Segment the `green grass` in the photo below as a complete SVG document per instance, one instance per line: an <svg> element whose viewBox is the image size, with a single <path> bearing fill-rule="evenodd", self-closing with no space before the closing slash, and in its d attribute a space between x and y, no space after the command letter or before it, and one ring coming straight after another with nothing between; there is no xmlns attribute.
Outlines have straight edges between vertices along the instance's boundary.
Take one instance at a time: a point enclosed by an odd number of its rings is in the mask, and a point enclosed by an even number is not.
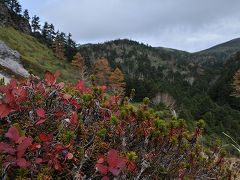
<svg viewBox="0 0 240 180"><path fill-rule="evenodd" d="M51 50L46 46L42 44L35 38L29 35L19 32L16 30L12 28L0 28L0 40L4 41L9 47L13 49L18 51L21 55L22 61L25 68L32 73L42 77L44 73L47 69L48 70L52 72L58 71L57 70L61 72L61 76L60 79L64 81L68 80L73 82L77 80L77 77L75 72L71 65L65 60L60 60L56 58Z"/></svg>

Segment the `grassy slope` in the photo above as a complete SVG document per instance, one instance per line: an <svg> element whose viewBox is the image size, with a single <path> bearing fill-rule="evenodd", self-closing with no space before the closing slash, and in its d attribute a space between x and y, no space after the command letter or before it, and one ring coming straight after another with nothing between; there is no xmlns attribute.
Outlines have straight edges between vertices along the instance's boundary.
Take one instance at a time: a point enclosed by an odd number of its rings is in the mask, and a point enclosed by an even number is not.
<svg viewBox="0 0 240 180"><path fill-rule="evenodd" d="M68 62L64 60L60 60L55 57L53 53L49 48L42 44L38 42L38 40L31 36L23 33L19 32L12 28L0 28L0 40L4 41L9 47L13 49L18 51L21 55L24 67L32 73L37 75L42 76L46 70L48 70L54 72L58 70L61 72L61 80L75 81L76 80L76 76L75 72L71 66Z"/></svg>

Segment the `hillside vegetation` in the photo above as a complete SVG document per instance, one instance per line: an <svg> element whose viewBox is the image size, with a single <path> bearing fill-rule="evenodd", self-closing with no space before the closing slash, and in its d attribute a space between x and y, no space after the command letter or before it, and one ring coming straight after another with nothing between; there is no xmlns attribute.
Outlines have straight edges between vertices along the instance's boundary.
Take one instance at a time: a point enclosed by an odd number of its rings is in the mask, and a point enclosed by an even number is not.
<svg viewBox="0 0 240 180"><path fill-rule="evenodd" d="M27 81L20 83L14 80L6 86L1 86L0 91L0 163L1 179L56 179L60 177L64 179L102 179L106 180L113 179L186 179L217 179L221 178L228 179L234 178L236 174L227 167L224 161L225 153L219 143L215 143L212 149L205 148L201 144L201 139L205 124L203 120L199 120L192 131L189 131L184 120L169 116L165 117L149 107L150 100L146 97L138 107L133 107L129 98L123 98L106 93L104 86L96 86L94 79L88 88L83 81L73 84L68 83L65 85L57 82L57 75L47 71L43 80L31 75Z"/></svg>
<svg viewBox="0 0 240 180"><path fill-rule="evenodd" d="M43 76L43 73L47 70L55 71L60 70L62 74L62 80L68 80L73 81L77 79L75 72L70 64L65 60L61 60L56 58L51 49L50 49L45 45L41 43L35 38L31 36L18 31L12 28L0 28L0 40L4 41L9 47L13 49L18 51L21 55L22 61L25 68L30 72L34 74L38 74L39 76Z"/></svg>
<svg viewBox="0 0 240 180"><path fill-rule="evenodd" d="M222 78L223 61L219 61L222 66L216 66L214 70L210 70L216 64L204 64L197 59L188 60L191 54L183 51L174 50L166 48L154 48L134 41L124 40L115 40L103 44L89 45L83 45L79 47L79 52L83 55L87 68L88 74L92 73L93 67L96 60L100 57L106 57L112 69L119 68L124 72L126 83L126 93L129 94L132 89L136 89L136 96L133 101L139 102L146 96L151 99L151 106L158 110L169 109L174 109L179 117L186 119L188 124L192 127L196 119L205 119L208 125L206 128L208 134L207 138L217 137L222 136L222 131L230 134L239 142L240 140L238 135L240 114L239 109L232 105L229 99L237 99L230 96L232 89L228 88L229 93L225 96L224 85L218 86L215 94L211 93L215 86L215 81ZM60 70L62 74L61 80L75 81L79 76L71 64L65 60L56 58L52 50L32 36L19 32L12 28L0 28L0 39L6 42L12 49L16 49L21 54L24 67L31 72L40 76L47 70L55 71ZM221 101L216 99L216 94L219 97L226 97ZM229 80L233 77L228 76Z"/></svg>
<svg viewBox="0 0 240 180"><path fill-rule="evenodd" d="M90 44L80 46L79 51L90 64L94 64L95 59L102 57L106 57L112 67L118 67L124 72L127 86L127 93L130 93L131 89L136 89L136 94L135 101L140 101L146 96L152 100L152 106L161 110L165 107L176 110L179 117L187 119L190 125L196 119L204 118L207 122L207 132L210 137L217 136L221 136L222 132L224 131L232 135L240 142L238 132L240 128L240 113L227 99L237 99L229 95L233 88L228 88L226 97L225 94L225 85L217 86L216 95L218 92L218 97L224 96L225 100L220 103L210 92L218 81L228 70L224 69L226 59L223 57L231 57L239 48L238 43L234 45L230 43L228 51L224 51L225 56L218 58L224 52L216 49L224 45L220 45L216 48L213 47L214 52L211 56L197 53L189 53L182 51L174 50L166 48L155 48L129 40L117 40L99 44ZM233 79L234 72L237 68L227 78ZM228 43L224 44L225 49ZM227 83L225 80L221 83Z"/></svg>

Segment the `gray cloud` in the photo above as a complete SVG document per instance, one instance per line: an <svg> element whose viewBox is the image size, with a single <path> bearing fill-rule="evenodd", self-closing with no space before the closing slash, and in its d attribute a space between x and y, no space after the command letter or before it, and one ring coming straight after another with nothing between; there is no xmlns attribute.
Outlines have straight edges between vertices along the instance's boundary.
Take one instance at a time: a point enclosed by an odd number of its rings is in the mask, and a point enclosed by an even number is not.
<svg viewBox="0 0 240 180"><path fill-rule="evenodd" d="M147 43L153 46L163 46L192 51L200 50L208 47L240 36L240 13L239 9L240 5L240 0L149 0L21 0L23 6L27 8L32 12L39 15L42 19L54 23L56 27L65 32L71 32L76 40L82 43L92 43L101 42L118 38L128 38Z"/></svg>

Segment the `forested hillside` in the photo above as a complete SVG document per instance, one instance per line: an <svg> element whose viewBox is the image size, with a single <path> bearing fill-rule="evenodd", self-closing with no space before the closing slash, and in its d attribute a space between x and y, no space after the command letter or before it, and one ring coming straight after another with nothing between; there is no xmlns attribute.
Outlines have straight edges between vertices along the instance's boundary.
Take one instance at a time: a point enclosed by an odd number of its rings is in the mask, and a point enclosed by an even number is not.
<svg viewBox="0 0 240 180"><path fill-rule="evenodd" d="M23 10L18 0L0 0L0 7L0 179L68 179L100 179L104 180L117 179L231 179L239 178L239 169L237 165L232 165L239 163L240 123L240 40L235 39L199 52L193 53L165 47L153 47L128 39L119 39L97 44L86 44L78 45L72 38L71 33L65 33L56 29L52 23L45 22L41 24L40 18L36 15L31 18L27 9Z"/></svg>
<svg viewBox="0 0 240 180"><path fill-rule="evenodd" d="M0 33L0 40L4 41L9 47L20 52L23 66L31 73L43 76L44 70L49 70L53 71L60 70L62 74L62 80L76 81L79 77L89 82L91 74L101 77L98 83L111 86L112 90L119 86L113 83L120 74L121 81L126 87L126 95L131 93L134 88L135 92L134 102L140 102L144 97L149 97L151 101L151 106L157 110L163 111L167 110L174 111L179 118L185 118L191 127L194 121L202 118L206 120L207 124L206 130L209 137L214 136L221 136L222 131L226 132L230 134L239 141L238 131L240 127L239 120L240 116L238 98L231 96L233 89L231 86L233 76L238 68L236 65L238 58L233 55L240 50L240 41L237 39L215 46L206 50L194 53L190 53L174 49L161 47L154 47L126 39L110 41L100 44L87 44L78 46L76 42L71 38L71 32L67 36L65 33L55 29L53 24L45 22L41 28L39 16L34 15L31 19L26 9L22 12L20 4L6 5L1 5L2 10L2 17L9 17L1 24ZM22 19L19 23L14 20L17 18ZM31 26L31 32L24 30ZM101 62L104 62L106 66L101 66ZM95 72L100 69L103 73ZM16 25L12 25L13 21ZM24 27L22 22L25 22Z"/></svg>
<svg viewBox="0 0 240 180"><path fill-rule="evenodd" d="M128 40L115 40L103 44L89 45L83 45L79 47L79 52L84 55L85 59L91 64L99 57L106 57L112 67L119 67L125 74L128 94L134 88L136 91L136 101L140 101L146 96L152 99L153 107L160 108L166 106L171 109L175 109L179 117L187 119L191 121L200 118L204 118L208 124L207 131L210 135L217 133L219 136L223 130L231 134L236 138L239 138L238 135L240 113L232 105L230 101L238 101L237 98L230 96L233 91L231 84L234 74L238 68L231 60L223 59L233 56L232 59L235 57L234 54L239 48L238 43L232 44L233 41L212 48L211 55L207 54L208 50L205 52L192 53L164 48L154 48ZM229 66L233 66L232 73L228 76L228 80L221 80L230 70ZM214 94L218 94L219 100L211 93L213 88L217 86L217 90L213 90ZM225 85L218 86L220 80ZM228 51L221 50L229 46ZM237 57L234 61L238 62ZM222 103L219 102L221 97ZM223 52L223 57L220 56ZM159 106L161 104L164 106Z"/></svg>

